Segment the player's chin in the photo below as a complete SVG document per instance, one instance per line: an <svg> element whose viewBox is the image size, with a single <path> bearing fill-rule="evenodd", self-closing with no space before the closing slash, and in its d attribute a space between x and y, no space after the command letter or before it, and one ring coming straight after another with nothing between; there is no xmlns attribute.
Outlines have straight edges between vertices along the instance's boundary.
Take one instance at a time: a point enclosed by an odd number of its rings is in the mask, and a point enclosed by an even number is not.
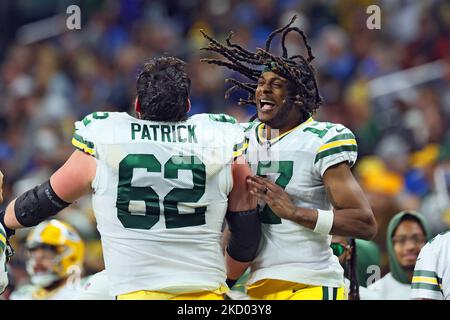
<svg viewBox="0 0 450 320"><path fill-rule="evenodd" d="M402 263L401 264L404 269L414 269L415 265L417 258L416 260L417 256L416 258L409 258L403 259Z"/></svg>
<svg viewBox="0 0 450 320"><path fill-rule="evenodd" d="M270 110L263 110L260 108L258 108L258 119L262 122L264 123L269 122L275 117L277 113L277 109L275 108L274 108Z"/></svg>

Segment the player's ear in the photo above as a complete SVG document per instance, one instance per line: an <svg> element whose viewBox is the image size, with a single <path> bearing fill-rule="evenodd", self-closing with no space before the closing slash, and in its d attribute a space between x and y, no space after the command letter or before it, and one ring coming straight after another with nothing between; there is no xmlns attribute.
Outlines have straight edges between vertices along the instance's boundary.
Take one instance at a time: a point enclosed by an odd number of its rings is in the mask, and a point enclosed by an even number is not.
<svg viewBox="0 0 450 320"><path fill-rule="evenodd" d="M138 114L139 118L140 118L141 111L141 107L140 102L137 96L135 99L135 105L134 105L136 113Z"/></svg>
<svg viewBox="0 0 450 320"><path fill-rule="evenodd" d="M191 103L189 97L187 100L187 109L186 113L190 113L189 112L191 108Z"/></svg>

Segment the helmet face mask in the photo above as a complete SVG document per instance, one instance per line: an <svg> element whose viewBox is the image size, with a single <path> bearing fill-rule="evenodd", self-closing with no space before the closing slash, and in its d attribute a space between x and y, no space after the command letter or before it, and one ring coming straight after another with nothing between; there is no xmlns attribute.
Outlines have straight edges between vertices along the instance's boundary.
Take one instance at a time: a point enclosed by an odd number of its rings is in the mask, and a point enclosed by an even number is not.
<svg viewBox="0 0 450 320"><path fill-rule="evenodd" d="M43 244L32 244L32 248L28 249L27 254L26 269L30 277L31 282L36 285L45 287L50 285L54 282L60 279L60 277L57 268L60 258L58 257L57 248L55 247Z"/></svg>
<svg viewBox="0 0 450 320"><path fill-rule="evenodd" d="M64 222L53 219L42 223L32 230L28 236L26 244L28 257L26 265L28 274L30 275L31 282L37 286L46 287L51 285L57 281L67 278L70 274L70 270L74 267L82 268L84 257L84 244L77 232L71 226Z"/></svg>

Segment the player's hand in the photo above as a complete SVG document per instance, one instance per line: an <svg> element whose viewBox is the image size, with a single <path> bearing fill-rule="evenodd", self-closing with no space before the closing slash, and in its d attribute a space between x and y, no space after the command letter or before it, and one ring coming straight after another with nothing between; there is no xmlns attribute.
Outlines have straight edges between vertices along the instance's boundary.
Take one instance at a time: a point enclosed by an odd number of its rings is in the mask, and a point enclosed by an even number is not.
<svg viewBox="0 0 450 320"><path fill-rule="evenodd" d="M257 176L252 176L247 178L247 182L250 188L250 193L258 199L264 201L271 208L273 212L281 218L291 220L294 215L297 208L296 207L291 200L288 194L284 190L284 189L267 179Z"/></svg>

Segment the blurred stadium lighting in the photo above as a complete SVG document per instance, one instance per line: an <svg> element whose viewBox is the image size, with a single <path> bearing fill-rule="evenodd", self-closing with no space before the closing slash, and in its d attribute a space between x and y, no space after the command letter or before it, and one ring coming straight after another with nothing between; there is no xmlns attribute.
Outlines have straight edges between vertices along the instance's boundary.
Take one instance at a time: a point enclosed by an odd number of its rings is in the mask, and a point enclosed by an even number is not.
<svg viewBox="0 0 450 320"><path fill-rule="evenodd" d="M403 70L376 78L370 81L371 97L373 99L414 87L418 85L438 79L444 78L449 71L448 64L443 60L438 60L433 62L432 62L408 69Z"/></svg>

